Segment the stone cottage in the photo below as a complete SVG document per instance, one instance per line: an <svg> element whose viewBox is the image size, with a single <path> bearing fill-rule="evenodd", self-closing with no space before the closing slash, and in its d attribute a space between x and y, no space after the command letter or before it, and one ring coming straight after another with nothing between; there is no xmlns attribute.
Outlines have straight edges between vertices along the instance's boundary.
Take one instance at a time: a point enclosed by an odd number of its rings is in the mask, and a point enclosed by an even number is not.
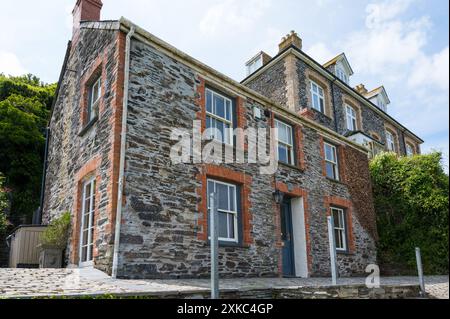
<svg viewBox="0 0 450 319"><path fill-rule="evenodd" d="M404 155L419 153L422 140L388 114L389 98L383 86L369 92L362 84L352 88L350 82L353 71L344 53L322 65L302 51L302 40L293 31L281 40L278 53L272 57L262 51L246 63L248 76L239 83L187 55L124 18L117 21L100 21L101 0L78 0L74 9L73 37L69 43L51 116L43 214L43 222L47 223L65 211L72 213L72 229L66 257L70 267L94 267L120 278L188 278L205 277L209 275L208 194L214 191L218 195L220 251L219 264L221 277L280 276L304 277L329 275L330 269L327 216L333 216L338 268L341 276L362 274L368 264L375 263L377 233L368 167L368 159L379 151L388 150ZM179 140L173 139L172 128L195 129L195 123L199 123L199 131L214 128L208 139L234 152L242 144L246 157L251 150L249 137L229 135L227 128L278 128L278 136L266 143L268 151L274 145L278 167L273 174L261 174L259 163L215 162L193 161L194 153L187 156L190 161L177 163L171 160L171 152Z"/></svg>

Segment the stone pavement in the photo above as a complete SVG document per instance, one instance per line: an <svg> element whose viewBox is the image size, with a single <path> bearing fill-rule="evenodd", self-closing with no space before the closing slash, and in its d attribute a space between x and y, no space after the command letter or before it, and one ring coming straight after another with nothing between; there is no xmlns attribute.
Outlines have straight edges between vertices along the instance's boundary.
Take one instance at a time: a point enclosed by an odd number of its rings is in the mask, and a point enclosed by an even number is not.
<svg viewBox="0 0 450 319"><path fill-rule="evenodd" d="M135 280L113 279L102 272L94 269L0 269L0 298L51 296L65 295L67 296L117 294L124 295L146 295L161 296L168 295L205 293L209 291L209 279L159 280ZM331 278L241 278L239 279L221 279L220 284L221 291L234 290L258 290L277 288L297 289L301 287L309 288L318 287L316 288L331 286ZM449 298L448 285L448 276L428 276L426 280L426 289L431 298ZM407 285L418 285L417 277L383 277L380 285L395 285L400 287ZM340 278L337 285L364 285L366 278Z"/></svg>

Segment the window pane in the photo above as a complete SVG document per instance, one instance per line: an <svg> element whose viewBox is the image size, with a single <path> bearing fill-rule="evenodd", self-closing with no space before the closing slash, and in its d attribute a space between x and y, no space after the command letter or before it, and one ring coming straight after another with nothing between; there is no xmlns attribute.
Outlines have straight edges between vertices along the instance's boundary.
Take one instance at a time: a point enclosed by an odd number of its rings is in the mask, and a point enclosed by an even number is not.
<svg viewBox="0 0 450 319"><path fill-rule="evenodd" d="M335 175L334 165L332 163L326 162L326 173L327 177L334 179L336 178Z"/></svg>
<svg viewBox="0 0 450 319"><path fill-rule="evenodd" d="M235 237L234 230L235 224L234 226L235 221L234 216L233 214L227 214L228 216L228 230L229 238L233 238Z"/></svg>
<svg viewBox="0 0 450 319"><path fill-rule="evenodd" d="M231 103L229 100L226 100L226 119L230 121L232 120L231 118L232 114L232 110Z"/></svg>
<svg viewBox="0 0 450 319"><path fill-rule="evenodd" d="M230 211L234 211L236 210L235 205L235 193L236 189L235 188L230 186L228 189L229 191L229 209Z"/></svg>
<svg viewBox="0 0 450 319"><path fill-rule="evenodd" d="M228 238L228 233L227 228L228 230L228 224L227 213L219 212L218 217L219 215L218 227L219 225L219 237L222 238Z"/></svg>
<svg viewBox="0 0 450 319"><path fill-rule="evenodd" d="M218 198L218 209L225 210L229 210L228 205L229 202L228 197L228 186L223 184L217 183L216 184L216 190Z"/></svg>
<svg viewBox="0 0 450 319"><path fill-rule="evenodd" d="M333 147L327 144L325 144L325 159L330 161L335 162L334 153Z"/></svg>
<svg viewBox="0 0 450 319"><path fill-rule="evenodd" d="M214 95L215 110L214 114L220 117L225 118L225 102L223 98L217 95Z"/></svg>
<svg viewBox="0 0 450 319"><path fill-rule="evenodd" d="M319 87L318 88L318 92L320 97L323 97L323 89Z"/></svg>
<svg viewBox="0 0 450 319"><path fill-rule="evenodd" d="M337 229L335 229L335 234L336 248L341 249L343 248L342 235L341 231Z"/></svg>
<svg viewBox="0 0 450 319"><path fill-rule="evenodd" d="M90 245L89 247L89 251L88 260L92 260L93 258L93 245Z"/></svg>
<svg viewBox="0 0 450 319"><path fill-rule="evenodd" d="M87 247L82 247L81 261L83 262L87 260Z"/></svg>
<svg viewBox="0 0 450 319"><path fill-rule="evenodd" d="M319 99L317 95L313 95L313 108L318 109L316 110L320 110L319 102L318 98Z"/></svg>
<svg viewBox="0 0 450 319"><path fill-rule="evenodd" d="M212 107L212 95L211 91L207 90L206 93L206 108L207 112L213 113L211 112L213 112Z"/></svg>
<svg viewBox="0 0 450 319"><path fill-rule="evenodd" d="M87 243L88 237L88 230L84 230L82 233L83 237L82 242L83 247L85 245L87 245L88 241Z"/></svg>
<svg viewBox="0 0 450 319"><path fill-rule="evenodd" d="M279 144L278 147L278 160L285 163L288 163L288 151L287 147L281 144Z"/></svg>
<svg viewBox="0 0 450 319"><path fill-rule="evenodd" d="M321 97L320 99L320 110L323 114L324 110L324 101Z"/></svg>

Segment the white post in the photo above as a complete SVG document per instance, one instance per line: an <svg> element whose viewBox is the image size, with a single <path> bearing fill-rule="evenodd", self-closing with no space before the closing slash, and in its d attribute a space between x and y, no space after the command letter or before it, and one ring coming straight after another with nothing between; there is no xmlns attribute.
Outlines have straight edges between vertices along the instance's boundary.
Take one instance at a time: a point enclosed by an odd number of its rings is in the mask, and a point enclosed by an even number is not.
<svg viewBox="0 0 450 319"><path fill-rule="evenodd" d="M219 299L219 292L218 269L218 213L217 206L218 202L216 193L210 193L210 235L211 257L211 299Z"/></svg>
<svg viewBox="0 0 450 319"><path fill-rule="evenodd" d="M337 284L337 277L336 256L336 250L334 232L334 225L333 216L328 216L327 219L328 228L329 242L330 256L331 270L332 280L332 284L335 285Z"/></svg>
<svg viewBox="0 0 450 319"><path fill-rule="evenodd" d="M420 248L416 247L415 249L416 257L417 268L418 272L420 289L421 289L421 294L425 294L425 285L424 280L422 263L421 256Z"/></svg>

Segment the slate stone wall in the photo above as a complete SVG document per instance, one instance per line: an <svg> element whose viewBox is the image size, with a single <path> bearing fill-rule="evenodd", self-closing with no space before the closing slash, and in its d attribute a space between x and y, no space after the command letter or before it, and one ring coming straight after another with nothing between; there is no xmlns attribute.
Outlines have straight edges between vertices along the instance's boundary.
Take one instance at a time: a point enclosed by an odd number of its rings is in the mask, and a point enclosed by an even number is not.
<svg viewBox="0 0 450 319"><path fill-rule="evenodd" d="M123 209L119 266L119 276L126 278L168 278L207 277L209 269L209 243L199 238L199 204L203 199L197 191L202 186L197 178L202 170L201 165L187 164L172 164L169 159L170 149L177 141L170 141L171 127L192 128L192 122L200 111L197 103L198 89L201 84L201 76L186 66L150 46L134 40L132 44L125 184L125 202ZM306 170L281 165L275 175L261 175L257 165L221 164L232 171L253 176L249 197L251 220L251 244L220 248L219 266L221 277L278 276L280 269L280 250L277 225L278 212L273 201L274 184L278 182L303 189L308 193L310 250L311 275L328 275L330 269L324 195L328 195L352 199L347 185L330 181L323 176L321 148L317 131L304 127L302 128ZM357 249L352 256L339 256L342 276L363 272L366 265L375 259L374 241L355 217L353 227ZM245 98L244 102L247 126L255 127L269 127L270 119L254 120L251 107L257 103Z"/></svg>
<svg viewBox="0 0 450 319"><path fill-rule="evenodd" d="M96 267L110 273L112 250L111 224L109 206L111 202L110 186L112 183L110 170L112 165L110 155L112 145L111 140L113 132L111 123L115 106L113 102L116 93L113 85L117 78L117 62L118 49L117 42L118 32L113 30L97 30L81 29L78 41L73 44L58 99L55 105L50 123L51 136L49 145L48 166L46 181L43 223L46 224L66 211L70 211L72 215L72 235L67 249L66 260L78 250L78 244L74 242L74 236L80 230L73 227L77 212L75 203L78 190L76 175L84 165L94 158L99 157L99 166L97 170L100 182L97 186L97 207L94 221L96 230L95 241L96 251L94 251ZM104 57L104 69L102 89L103 108L98 119L84 135L80 136L82 128L82 80L98 57ZM77 263L77 260L70 260L69 263Z"/></svg>

